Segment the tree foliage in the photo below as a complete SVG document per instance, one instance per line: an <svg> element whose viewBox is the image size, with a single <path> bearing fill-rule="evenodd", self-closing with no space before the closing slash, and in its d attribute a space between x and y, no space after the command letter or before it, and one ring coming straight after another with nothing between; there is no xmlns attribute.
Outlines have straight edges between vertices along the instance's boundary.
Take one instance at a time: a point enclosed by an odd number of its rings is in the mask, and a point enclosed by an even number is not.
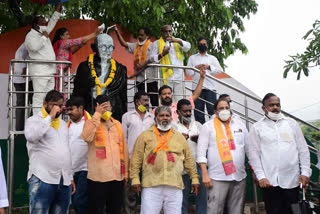
<svg viewBox="0 0 320 214"><path fill-rule="evenodd" d="M211 43L209 51L217 57L224 68L223 60L238 50L245 54L248 50L240 38L240 33L245 30L243 22L245 18L250 18L250 15L256 13L257 9L257 3L253 0L148 0L114 0L110 1L92 0L72 0L64 4L66 9L64 19L82 19L86 18L98 20L108 25L115 24L120 24L130 32L136 34L137 29L142 26L147 26L153 31L152 35L156 37L160 37L160 26L167 24L172 24L176 36L192 43L194 53L196 49L196 42L199 36L203 36L209 39ZM49 15L53 10L55 6L43 6L31 3L27 0L0 0L1 9L7 21L0 26L1 32L5 32L27 23L27 16L19 14L17 6L23 14L31 15L35 12L39 14ZM16 5L9 5L11 1L16 2ZM22 17L20 23L17 17Z"/></svg>
<svg viewBox="0 0 320 214"><path fill-rule="evenodd" d="M298 79L299 81L302 71L305 76L309 76L309 68L319 66L320 62L319 60L320 58L320 21L318 20L317 19L313 25L313 28L306 33L303 37L304 40L308 40L309 44L306 49L303 53L297 53L296 55L290 56L290 60L285 61L286 65L285 64L284 69L283 78L287 78L288 73L291 69L294 73L297 73L297 81Z"/></svg>
<svg viewBox="0 0 320 214"><path fill-rule="evenodd" d="M319 131L315 129L305 125L304 124L301 128L304 135L306 137L315 145L318 150L319 143L320 141L320 135ZM312 122L313 125L320 128L320 121L315 121L317 122Z"/></svg>

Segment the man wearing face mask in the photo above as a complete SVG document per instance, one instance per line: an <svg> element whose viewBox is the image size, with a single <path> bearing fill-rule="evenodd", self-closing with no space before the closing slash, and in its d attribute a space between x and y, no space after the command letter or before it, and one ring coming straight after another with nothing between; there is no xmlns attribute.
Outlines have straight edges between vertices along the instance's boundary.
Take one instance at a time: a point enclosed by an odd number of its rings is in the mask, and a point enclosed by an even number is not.
<svg viewBox="0 0 320 214"><path fill-rule="evenodd" d="M253 125L250 131L248 139L249 143L249 150L248 159L259 181L259 185L261 189L266 209L268 214L288 214L292 213L290 205L298 203L299 183L306 189L309 183L309 179L311 175L310 160L310 155L307 144L298 123L290 118L285 117L281 112L280 98L272 93L267 93L262 101L262 110L266 113L264 117Z"/></svg>
<svg viewBox="0 0 320 214"><path fill-rule="evenodd" d="M227 100L223 99L218 99L214 107L215 116L204 124L203 125L200 131L197 148L197 161L199 164L202 172L203 182L208 189L207 213L222 214L226 204L228 213L243 213L244 204L245 198L246 182L245 155L248 151L247 137L248 133L244 124L238 120L235 120L231 117L230 106Z"/></svg>
<svg viewBox="0 0 320 214"><path fill-rule="evenodd" d="M43 16L36 16L32 22L32 27L30 31L26 36L25 41L25 45L28 51L30 59L37 60L55 60L56 58L49 36L50 33L54 28L60 16L60 12L62 11L62 4L58 4L54 13L48 23ZM45 93L53 89L54 87L54 77L38 77L35 76L31 77L33 86L34 93L33 98L33 114L38 114L36 113L41 112L41 108ZM30 64L29 75L53 75L56 71L56 65L47 63L35 63Z"/></svg>
<svg viewBox="0 0 320 214"><path fill-rule="evenodd" d="M133 151L130 163L130 179L132 179L132 189L139 194L142 186L141 205L141 214L159 214L162 208L166 214L174 214L181 213L182 199L182 190L184 186L182 179L183 168L187 171L192 181L192 192L198 193L199 189L199 182L194 160L188 144L183 136L171 127L171 111L169 107L165 106L159 106L155 112L155 120L156 124L145 131L137 138ZM140 182L140 173L142 167L142 182Z"/></svg>
<svg viewBox="0 0 320 214"><path fill-rule="evenodd" d="M85 101L85 108L90 114L94 114L94 104L93 99L100 95L107 95L109 98L112 105L112 109L113 117L120 122L122 116L127 110L127 72L126 67L119 63L111 57L114 50L113 38L106 34L99 34L96 38L94 44L90 45L95 54L90 54L87 60L79 64L74 81L74 88L73 93L74 95L83 97Z"/></svg>
<svg viewBox="0 0 320 214"><path fill-rule="evenodd" d="M192 107L190 101L184 99L180 99L177 105L177 112L179 116L177 121L173 122L173 128L182 134L186 139L188 143L194 159L196 158L196 154L197 144L200 129L202 125L197 121L193 121L191 117L192 115ZM199 165L197 163L197 170L200 177L200 189L198 195L195 195L196 213L199 214L207 214L207 190L202 181L202 175L201 170ZM188 214L188 207L189 198L191 187L191 180L189 175L183 170L183 180L185 188L184 187L183 193L182 214Z"/></svg>
<svg viewBox="0 0 320 214"><path fill-rule="evenodd" d="M173 33L171 25L165 25L161 27L161 38L153 43L150 61L156 63L168 65L172 65L183 66L184 60L184 53L188 52L191 47L190 43L181 39L173 37ZM180 81L184 79L184 73L182 69L176 68L169 68L161 67L160 70L160 78L164 79L164 83L171 87L173 90L174 96L174 100L177 101L183 98L183 85Z"/></svg>
<svg viewBox="0 0 320 214"><path fill-rule="evenodd" d="M81 138L88 143L89 147L88 156L88 184L88 209L91 213L102 214L106 205L107 208L107 212L113 214L120 214L122 199L123 188L128 183L128 149L124 134L120 122L111 117L112 113L112 106L109 99L106 95L99 95L96 99L96 105L95 112L91 119L85 122Z"/></svg>
<svg viewBox="0 0 320 214"><path fill-rule="evenodd" d="M151 67L147 68L142 72L141 71L149 62L153 43L149 40L151 33L150 29L146 27L142 27L138 29L138 41L133 43L127 42L124 40L117 28L115 28L115 31L119 40L120 44L125 47L128 53L134 54L134 70L135 74L140 73L136 77L136 82L138 91L145 91L145 81L147 81L147 93L154 93L149 95L152 106L159 106L157 94L158 88L157 79L156 81L157 75L155 69Z"/></svg>
<svg viewBox="0 0 320 214"><path fill-rule="evenodd" d="M124 114L122 118L122 127L124 132L125 138L128 144L129 152L129 158L131 158L132 153L137 137L144 131L150 128L154 123L154 117L152 113L148 112L149 108L149 97L147 93L143 91L138 91L134 96L135 110L130 111ZM129 181L124 193L124 208L126 214L132 214L136 213L136 193L131 190L131 181Z"/></svg>
<svg viewBox="0 0 320 214"><path fill-rule="evenodd" d="M41 112L27 119L25 126L25 136L27 140L27 147L29 159L29 166L28 177L30 201L29 200L30 213L56 213L67 214L70 201L70 197L75 191L75 186L73 182L71 154L68 141L68 128L66 123L59 118L63 104L63 98L62 94L55 90L51 90L46 94Z"/></svg>
<svg viewBox="0 0 320 214"><path fill-rule="evenodd" d="M189 58L187 66L194 67L200 70L202 69L206 71L207 74L212 76L218 74L222 72L222 69L216 57L207 53L208 45L208 41L205 37L200 37L197 43L199 52L193 55ZM209 102L205 102L199 98L195 103L195 108L202 112L195 111L195 117L196 121L199 121L202 125L205 121L205 116L203 113L205 109L206 104L207 113L211 116L214 112L213 105L216 101L216 92L215 85L213 80L206 77L203 84L203 88L199 97ZM189 76L192 76L193 84L193 91L196 87L196 82L198 82L200 78L200 75L192 70L187 70L186 74Z"/></svg>

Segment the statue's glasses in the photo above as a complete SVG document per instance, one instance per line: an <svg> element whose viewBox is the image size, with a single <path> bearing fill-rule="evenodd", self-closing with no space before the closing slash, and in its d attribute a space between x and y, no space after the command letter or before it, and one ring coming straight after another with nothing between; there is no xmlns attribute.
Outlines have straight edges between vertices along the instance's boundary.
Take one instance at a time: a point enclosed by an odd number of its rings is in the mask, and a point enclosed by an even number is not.
<svg viewBox="0 0 320 214"><path fill-rule="evenodd" d="M107 46L105 45L99 45L98 48L104 52L107 51L108 52L112 52L114 50L114 46L112 45Z"/></svg>

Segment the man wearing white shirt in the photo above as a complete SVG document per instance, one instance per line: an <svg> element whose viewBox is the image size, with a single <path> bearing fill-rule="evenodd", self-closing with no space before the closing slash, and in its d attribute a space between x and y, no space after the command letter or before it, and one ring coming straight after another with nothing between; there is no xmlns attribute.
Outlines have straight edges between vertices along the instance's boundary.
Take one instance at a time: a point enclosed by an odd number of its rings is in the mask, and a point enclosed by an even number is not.
<svg viewBox="0 0 320 214"><path fill-rule="evenodd" d="M176 130L182 134L186 139L188 143L193 157L195 161L196 159L197 143L200 130L201 126L202 126L199 122L192 120L191 115L192 117L192 106L189 100L185 99L180 99L177 105L177 114L179 115L178 120L174 121L172 126ZM199 194L195 195L196 213L199 214L207 214L207 190L202 181L202 176L201 169L197 163L197 171L199 175L200 187ZM182 214L188 214L189 201L189 197L191 190L191 179L189 175L184 171L182 176L185 188L183 190Z"/></svg>
<svg viewBox="0 0 320 214"><path fill-rule="evenodd" d="M290 205L298 203L299 184L302 184L304 188L308 188L309 178L311 176L310 157L308 147L301 130L297 122L290 118L284 117L281 111L280 99L274 94L268 92L262 100L262 108L265 113L264 117L252 126L248 137L249 151L248 155L249 161L259 182L266 208L268 214L281 214L292 213Z"/></svg>
<svg viewBox="0 0 320 214"><path fill-rule="evenodd" d="M222 69L216 57L207 53L208 44L208 40L201 36L198 40L198 48L199 52L191 56L188 61L188 66L206 70L206 73L212 76L221 73ZM204 87L201 92L200 97L206 101L199 99L195 103L195 108L201 111L195 111L195 119L202 124L205 122L205 116L202 112L204 112L204 107L206 106L207 111L210 116L213 114L213 105L216 101L216 90L214 85L214 81L212 79L206 78L203 85ZM186 74L192 77L193 85L192 83L193 90L195 90L197 81L199 81L200 75L192 70L187 70Z"/></svg>
<svg viewBox="0 0 320 214"><path fill-rule="evenodd" d="M88 144L80 137L82 132L85 121L91 118L90 114L84 110L84 101L82 97L72 96L66 103L67 111L70 119L68 123L69 133L69 143L71 152L72 164L73 179L77 189L75 193L72 196L72 204L76 214L88 214L88 204L87 183L87 179L88 169L87 165L88 155Z"/></svg>
<svg viewBox="0 0 320 214"><path fill-rule="evenodd" d="M128 143L129 155L129 159L131 157L135 142L139 135L144 131L150 128L154 123L154 115L148 111L149 107L149 97L147 93L142 91L140 91L135 94L134 98L135 110L130 111L126 113L122 116L122 126L126 141ZM125 189L124 194L124 208L126 214L132 214L136 213L136 193L131 190L131 182L130 180Z"/></svg>
<svg viewBox="0 0 320 214"><path fill-rule="evenodd" d="M191 47L190 43L181 39L175 38L172 35L172 27L169 25L165 25L161 27L161 38L153 43L150 61L155 63L171 65L183 66L184 53L188 52ZM173 89L174 99L176 101L182 99L183 91L183 85L180 81L184 79L184 74L183 69L173 68L174 69L168 68L160 68L160 74L162 75L159 77L165 79L165 84L167 84Z"/></svg>
<svg viewBox="0 0 320 214"><path fill-rule="evenodd" d="M3 167L1 155L1 146L0 149L0 214L5 214L5 207L8 207L9 203L8 202L7 192L6 185L5 177Z"/></svg>
<svg viewBox="0 0 320 214"><path fill-rule="evenodd" d="M56 58L49 36L50 33L54 28L56 24L60 17L60 13L62 9L62 4L58 4L56 10L48 23L44 18L45 17L39 16L35 17L32 23L32 28L25 38L25 45L28 51L30 59L35 60L56 60ZM33 111L34 115L41 111L41 107L46 93L54 88L54 77L38 77L34 76L30 79L32 79L34 92L33 99ZM47 63L35 63L30 64L30 68L29 75L54 75L56 72L56 65Z"/></svg>
<svg viewBox="0 0 320 214"><path fill-rule="evenodd" d="M29 194L30 198L29 205L31 214L38 213L49 213L47 212L58 214L67 214L71 195L71 191L75 193L75 187L72 176L72 170L71 155L68 140L68 128L66 123L62 120L59 117L62 111L63 99L62 94L54 90L52 90L47 93L43 104L42 111L26 120L25 131L25 136L27 140L27 147L29 159L29 169L27 178L29 185Z"/></svg>
<svg viewBox="0 0 320 214"><path fill-rule="evenodd" d="M197 148L197 161L201 168L204 185L209 188L208 193L207 212L213 214L223 214L225 204L226 204L228 213L243 213L245 197L246 180L245 155L248 151L247 136L248 132L244 124L238 120L234 120L231 116L230 107L228 101L224 99L218 99L214 107L215 117L204 124L200 131Z"/></svg>
<svg viewBox="0 0 320 214"><path fill-rule="evenodd" d="M14 76L13 78L13 82L15 89L18 93L16 95L16 106L19 107L24 107L25 105L25 100L26 82L26 78L21 76ZM20 131L24 130L25 114L25 109L21 108L17 108L16 111L16 131ZM25 44L23 43L17 50L15 54L15 59L18 60L25 60L29 59L28 51L26 48ZM14 63L13 66L13 74L16 75L22 75L26 74L26 63ZM29 79L28 88L28 92L33 91L31 79ZM28 103L32 103L32 93L28 93ZM23 92L21 93L18 92Z"/></svg>

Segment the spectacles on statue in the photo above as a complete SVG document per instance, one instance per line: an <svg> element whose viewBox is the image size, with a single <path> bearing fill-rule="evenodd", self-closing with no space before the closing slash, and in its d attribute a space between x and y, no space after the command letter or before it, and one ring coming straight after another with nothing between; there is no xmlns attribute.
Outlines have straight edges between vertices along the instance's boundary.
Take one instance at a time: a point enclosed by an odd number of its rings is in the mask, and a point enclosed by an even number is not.
<svg viewBox="0 0 320 214"><path fill-rule="evenodd" d="M103 51L113 51L114 50L114 46L112 45L107 46L105 45L101 45L97 47Z"/></svg>

